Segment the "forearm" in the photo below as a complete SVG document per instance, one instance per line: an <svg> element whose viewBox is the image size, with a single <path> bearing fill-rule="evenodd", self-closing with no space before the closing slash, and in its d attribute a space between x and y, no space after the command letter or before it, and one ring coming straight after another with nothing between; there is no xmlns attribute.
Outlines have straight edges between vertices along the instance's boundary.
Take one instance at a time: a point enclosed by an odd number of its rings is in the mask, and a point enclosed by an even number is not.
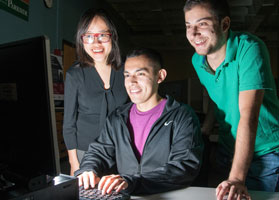
<svg viewBox="0 0 279 200"><path fill-rule="evenodd" d="M253 157L255 141L256 132L256 128L257 126L253 123L247 123L242 121L244 120L240 120L238 128L236 141L235 146L235 151L231 170L229 176L229 180L235 180L243 182L245 182L246 177L251 161Z"/></svg>
<svg viewBox="0 0 279 200"><path fill-rule="evenodd" d="M232 166L228 179L219 184L216 189L216 195L218 200L222 200L225 194L229 194L228 199L234 199L236 194L238 200L245 196L246 199L250 199L249 194L245 186L245 182L248 170L252 161L254 153L255 140L257 131L258 120L261 106L263 99L264 94L264 90L248 90L240 92L239 97L239 103L240 119L238 125L237 135L236 138L234 156Z"/></svg>
<svg viewBox="0 0 279 200"><path fill-rule="evenodd" d="M69 163L71 164L78 163L79 163L77 156L77 150L75 149L71 149L73 150L68 150Z"/></svg>
<svg viewBox="0 0 279 200"><path fill-rule="evenodd" d="M127 180L129 187L127 188L129 193L133 192L133 194L149 194L153 193L164 192L170 190L178 189L182 187L185 187L191 184L199 173L200 165L200 157L198 156L202 150L201 146L195 149L195 153L189 152L188 160L182 161L171 161L149 172L143 172L137 175L128 175L122 174L125 180Z"/></svg>
<svg viewBox="0 0 279 200"><path fill-rule="evenodd" d="M254 152L255 141L257 130L260 108L263 98L264 94L264 90L252 90L246 91L240 93L239 103L240 117L237 133L235 146L235 150L234 157L230 174L229 179L233 180L237 180L245 182L246 177Z"/></svg>
<svg viewBox="0 0 279 200"><path fill-rule="evenodd" d="M151 171L150 173L146 173L139 175L122 175L122 176L128 184L128 187L126 191L127 193L131 193L135 195L144 194L150 194L164 192L181 188L190 185L196 176L194 176L198 173L198 169L196 174L196 172L195 171L192 175L191 172L185 174L185 173L180 176L171 176L168 174L162 173L162 174ZM184 176L187 174L187 177Z"/></svg>
<svg viewBox="0 0 279 200"><path fill-rule="evenodd" d="M79 169L79 162L77 157L77 153L76 149L71 149L73 150L68 150L68 152L69 162L71 167L70 171L70 175L73 176L75 171Z"/></svg>
<svg viewBox="0 0 279 200"><path fill-rule="evenodd" d="M81 163L79 172L75 173L75 174L84 172L85 171L92 171L101 178L108 170L115 166L115 160L113 159L114 155L115 157L114 146L108 143L105 143L105 141L108 142L104 137L106 137L107 136L103 135L99 138L100 140L94 142L89 145L88 151L86 151L83 157L82 163Z"/></svg>

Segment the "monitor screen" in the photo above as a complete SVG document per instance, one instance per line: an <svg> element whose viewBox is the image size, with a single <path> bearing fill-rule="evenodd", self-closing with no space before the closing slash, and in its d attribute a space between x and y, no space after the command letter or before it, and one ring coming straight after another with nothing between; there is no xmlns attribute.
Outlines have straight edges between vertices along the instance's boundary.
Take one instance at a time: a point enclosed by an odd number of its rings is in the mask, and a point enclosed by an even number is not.
<svg viewBox="0 0 279 200"><path fill-rule="evenodd" d="M0 143L0 176L14 185L24 184L24 186L28 185L32 188L31 182L35 188L37 183L31 180L38 180L38 184L44 177L57 176L60 172L59 158L56 129L51 67L50 50L50 46L49 39L44 36L32 38L0 45L0 113L1 121L0 132L1 136Z"/></svg>

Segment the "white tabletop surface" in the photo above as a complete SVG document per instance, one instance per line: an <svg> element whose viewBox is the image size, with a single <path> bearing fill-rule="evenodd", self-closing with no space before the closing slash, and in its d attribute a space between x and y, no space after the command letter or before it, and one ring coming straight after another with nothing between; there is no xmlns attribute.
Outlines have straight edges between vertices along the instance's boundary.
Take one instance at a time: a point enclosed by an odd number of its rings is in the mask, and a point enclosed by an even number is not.
<svg viewBox="0 0 279 200"><path fill-rule="evenodd" d="M131 199L144 200L216 200L215 189L216 188L196 187L189 187L187 188L158 194L146 196L132 196ZM251 194L252 200L279 200L279 192L275 192L275 193L271 192L253 191L249 191L250 196Z"/></svg>

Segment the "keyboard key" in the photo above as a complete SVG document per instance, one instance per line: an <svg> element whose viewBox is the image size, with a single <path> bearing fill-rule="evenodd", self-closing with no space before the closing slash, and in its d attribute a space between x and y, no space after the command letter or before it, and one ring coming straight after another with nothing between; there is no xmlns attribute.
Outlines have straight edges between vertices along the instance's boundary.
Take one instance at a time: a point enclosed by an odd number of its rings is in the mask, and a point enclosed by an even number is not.
<svg viewBox="0 0 279 200"><path fill-rule="evenodd" d="M85 190L83 186L79 187L79 199L82 200L129 200L131 196L120 193L116 193L114 190L111 194L102 195L102 192L99 190L95 188L92 188Z"/></svg>

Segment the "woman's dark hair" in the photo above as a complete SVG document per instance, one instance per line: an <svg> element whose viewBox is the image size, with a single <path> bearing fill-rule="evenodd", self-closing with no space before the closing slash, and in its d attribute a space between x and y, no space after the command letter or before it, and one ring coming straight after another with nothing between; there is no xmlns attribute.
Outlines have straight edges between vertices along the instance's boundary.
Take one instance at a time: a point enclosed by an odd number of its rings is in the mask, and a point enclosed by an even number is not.
<svg viewBox="0 0 279 200"><path fill-rule="evenodd" d="M221 22L221 20L227 16L230 17L230 11L229 6L226 0L187 0L185 4L183 9L184 13L190 10L195 6L199 5L206 6L212 14L216 17L219 22Z"/></svg>
<svg viewBox="0 0 279 200"><path fill-rule="evenodd" d="M140 47L135 49L134 49L127 53L126 58L126 59L129 58L140 56L145 56L150 62L151 63L153 68L153 72L156 73L162 68L163 64L162 58L160 54L160 53L153 49L149 48L144 48Z"/></svg>
<svg viewBox="0 0 279 200"><path fill-rule="evenodd" d="M112 66L112 68L116 69L116 70L120 68L121 64L121 58L120 51L118 43L118 36L116 28L109 15L105 10L101 9L93 9L91 8L86 11L81 17L78 26L76 36L76 51L79 63L80 62L86 65L95 65L94 61L85 51L81 36L87 32L89 26L93 19L93 18L97 16L102 18L105 22L109 29L111 36L112 49L108 56L107 60L107 64Z"/></svg>

